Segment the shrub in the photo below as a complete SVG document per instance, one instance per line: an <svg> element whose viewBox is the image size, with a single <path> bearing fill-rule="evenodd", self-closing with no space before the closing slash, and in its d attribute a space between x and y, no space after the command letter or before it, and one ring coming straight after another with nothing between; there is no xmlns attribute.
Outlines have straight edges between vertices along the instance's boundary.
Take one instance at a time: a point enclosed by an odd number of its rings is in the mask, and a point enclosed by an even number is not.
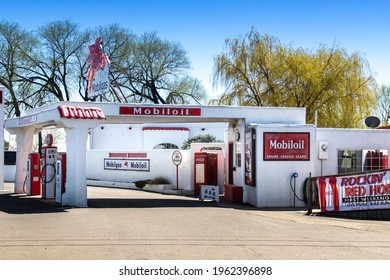
<svg viewBox="0 0 390 280"><path fill-rule="evenodd" d="M141 180L134 182L136 187L138 188L142 188L152 180L148 179L146 180Z"/></svg>
<svg viewBox="0 0 390 280"><path fill-rule="evenodd" d="M153 179L148 182L148 184L170 184L170 181L167 179L163 177L157 177Z"/></svg>

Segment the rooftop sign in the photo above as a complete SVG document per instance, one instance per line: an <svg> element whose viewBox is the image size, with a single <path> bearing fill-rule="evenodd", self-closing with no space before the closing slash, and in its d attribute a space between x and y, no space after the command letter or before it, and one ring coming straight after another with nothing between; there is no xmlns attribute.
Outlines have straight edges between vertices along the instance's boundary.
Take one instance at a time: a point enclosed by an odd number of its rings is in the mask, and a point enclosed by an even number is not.
<svg viewBox="0 0 390 280"><path fill-rule="evenodd" d="M94 107L69 106L58 106L58 110L61 118L76 119L104 119L106 118L102 109Z"/></svg>
<svg viewBox="0 0 390 280"><path fill-rule="evenodd" d="M156 116L201 116L201 108L191 108L175 107L171 107L171 108L151 106L152 107L133 107L121 106L119 109L119 114L122 115L136 115L149 116L147 115Z"/></svg>

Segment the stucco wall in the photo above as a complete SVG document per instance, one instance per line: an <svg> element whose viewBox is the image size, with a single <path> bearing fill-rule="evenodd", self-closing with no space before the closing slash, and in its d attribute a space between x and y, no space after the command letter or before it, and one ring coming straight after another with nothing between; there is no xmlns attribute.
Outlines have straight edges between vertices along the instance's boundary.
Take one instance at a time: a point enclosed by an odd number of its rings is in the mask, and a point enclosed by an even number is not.
<svg viewBox="0 0 390 280"><path fill-rule="evenodd" d="M134 182L140 180L152 179L158 177L163 177L169 180L172 184L176 185L176 167L172 161L172 154L173 150L149 150L145 151L113 150L89 150L87 153L87 169L86 171L88 180L94 180L120 182ZM125 157L110 157L110 153L114 153L146 153L146 158L142 158L140 159L150 160L150 171L135 171L113 170L108 170L104 168L104 159L122 159ZM190 158L190 150L181 150L183 158L182 164L179 167L179 189L191 190L192 188L190 177L192 179L192 173Z"/></svg>
<svg viewBox="0 0 390 280"><path fill-rule="evenodd" d="M380 129L346 129L318 128L317 131L316 157L315 172L316 176L321 176L321 169L323 169L323 175L332 175L338 173L337 162L337 154L338 150L358 150L371 149L390 150L390 130ZM328 159L322 160L318 159L318 154L319 150L318 143L320 141L327 141L328 145ZM323 168L321 168L321 164L323 164Z"/></svg>
<svg viewBox="0 0 390 280"><path fill-rule="evenodd" d="M300 125L296 126L292 125L256 125L256 145L257 149L256 160L256 187L247 186L248 198L249 203L258 207L289 207L294 206L294 200L296 206L304 206L305 203L295 198L290 183L291 175L296 172L298 176L295 181L296 193L299 198L303 199L303 186L306 178L309 177L310 173L314 173L314 160L316 152L314 144L316 137L316 130L314 126L310 125ZM263 159L264 153L263 144L264 146L263 132L288 133L309 133L310 160L306 161L266 161ZM291 184L294 185L294 180L291 180Z"/></svg>

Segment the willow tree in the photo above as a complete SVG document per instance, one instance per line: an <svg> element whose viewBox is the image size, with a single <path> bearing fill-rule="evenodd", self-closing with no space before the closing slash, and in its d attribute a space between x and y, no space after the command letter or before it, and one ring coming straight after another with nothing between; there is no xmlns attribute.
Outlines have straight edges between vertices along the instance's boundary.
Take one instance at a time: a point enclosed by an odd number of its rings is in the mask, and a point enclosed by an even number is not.
<svg viewBox="0 0 390 280"><path fill-rule="evenodd" d="M389 125L390 111L390 86L382 85L380 89L379 88L378 101L378 106L377 110L383 125Z"/></svg>
<svg viewBox="0 0 390 280"><path fill-rule="evenodd" d="M213 103L248 106L300 107L306 108L308 123L313 123L315 112L318 111L318 126L327 127L363 127L364 119L371 113L371 109L375 102L375 81L372 77L367 61L357 52L349 55L345 49L335 46L329 48L322 46L313 51L282 45L277 38L267 35L262 36L253 28L246 36L225 41L225 52L215 57L214 70L214 87L220 84L225 87L225 92Z"/></svg>

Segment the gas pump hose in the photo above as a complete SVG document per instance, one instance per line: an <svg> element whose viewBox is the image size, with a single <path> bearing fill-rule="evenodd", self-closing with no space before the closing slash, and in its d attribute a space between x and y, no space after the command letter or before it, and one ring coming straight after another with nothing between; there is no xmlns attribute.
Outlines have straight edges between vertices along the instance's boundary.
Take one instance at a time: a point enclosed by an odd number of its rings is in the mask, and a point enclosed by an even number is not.
<svg viewBox="0 0 390 280"><path fill-rule="evenodd" d="M293 186L292 182L294 179L294 187L296 183L296 177L297 179L298 175L297 173L293 173L290 178L290 187L296 199L297 199L302 202L305 202L304 199L302 199L296 194L296 190Z"/></svg>
<svg viewBox="0 0 390 280"><path fill-rule="evenodd" d="M41 170L41 181L46 184L52 182L54 179L56 175L56 168L54 164L48 163L44 165ZM47 179L45 175L46 175L47 168L48 166L52 166L54 171L53 174L53 176L49 179L51 180L44 180ZM45 173L43 172L44 170L45 172Z"/></svg>

